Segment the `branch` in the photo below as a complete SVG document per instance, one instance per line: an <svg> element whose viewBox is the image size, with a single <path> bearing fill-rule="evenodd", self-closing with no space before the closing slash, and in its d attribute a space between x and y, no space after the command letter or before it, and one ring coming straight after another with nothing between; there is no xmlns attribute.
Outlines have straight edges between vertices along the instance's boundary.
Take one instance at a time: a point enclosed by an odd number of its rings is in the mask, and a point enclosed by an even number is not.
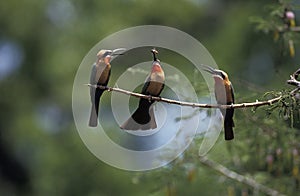
<svg viewBox="0 0 300 196"><path fill-rule="evenodd" d="M294 75L291 75L290 78L290 80L287 80L287 83L291 85L296 86L298 88L300 88L300 82L296 80Z"/></svg>
<svg viewBox="0 0 300 196"><path fill-rule="evenodd" d="M290 31L296 32L300 32L300 26L296 26L298 27L292 27L291 26Z"/></svg>
<svg viewBox="0 0 300 196"><path fill-rule="evenodd" d="M258 190L268 195L282 195L282 194L275 190L265 186L257 182L253 179L249 177L246 177L235 172L227 168L220 164L209 159L205 156L199 156L199 159L201 163L211 168L225 176L229 178L252 187L256 190Z"/></svg>
<svg viewBox="0 0 300 196"><path fill-rule="evenodd" d="M298 90L299 92L300 88L300 83L297 79L299 74L300 74L300 69L299 69L296 71L291 75L290 76L290 80L287 80L287 83L291 85L296 86L296 88L290 92L291 95L295 95Z"/></svg>
<svg viewBox="0 0 300 196"><path fill-rule="evenodd" d="M169 99L167 98L157 97L149 95L139 94L141 93L136 93L118 88L105 86L99 85L85 84L88 86L92 88L98 88L109 91L113 91L140 98L147 99L150 101L152 100L160 102L162 102L184 106L204 108L218 108L222 109L231 108L242 108L253 107L257 107L265 105L271 105L274 103L278 102L282 97L282 96L275 97L275 98L264 101L260 101L256 100L255 102L245 103L227 105L211 104L206 104L187 102Z"/></svg>
<svg viewBox="0 0 300 196"><path fill-rule="evenodd" d="M278 32L282 33L285 32L289 31L296 32L300 32L300 26L295 26L297 27L279 27L277 28Z"/></svg>

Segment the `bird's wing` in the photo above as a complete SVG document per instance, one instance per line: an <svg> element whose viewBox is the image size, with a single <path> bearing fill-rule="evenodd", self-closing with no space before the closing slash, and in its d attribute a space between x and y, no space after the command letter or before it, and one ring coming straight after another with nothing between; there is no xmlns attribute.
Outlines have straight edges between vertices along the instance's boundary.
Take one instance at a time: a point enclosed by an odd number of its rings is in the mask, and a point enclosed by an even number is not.
<svg viewBox="0 0 300 196"><path fill-rule="evenodd" d="M104 84L101 85L107 86L108 83L110 78L111 73L111 69L110 68L107 79Z"/></svg>
<svg viewBox="0 0 300 196"><path fill-rule="evenodd" d="M147 94L147 91L150 84L150 74L146 79L144 85L142 89L142 93L141 91L142 94Z"/></svg>
<svg viewBox="0 0 300 196"><path fill-rule="evenodd" d="M96 77L96 70L97 72L96 68L96 64L93 64L91 71L90 78L90 84L94 85L97 84ZM94 103L94 98L96 90L96 88L90 87L90 94L92 103Z"/></svg>
<svg viewBox="0 0 300 196"><path fill-rule="evenodd" d="M159 96L164 88L165 84L163 82L160 92L158 93L158 97Z"/></svg>
<svg viewBox="0 0 300 196"><path fill-rule="evenodd" d="M97 83L96 78L97 71L96 66L96 64L94 63L91 70L90 79L90 84L96 84Z"/></svg>
<svg viewBox="0 0 300 196"><path fill-rule="evenodd" d="M235 102L234 93L234 89L231 83L230 85L231 91L232 101L233 105Z"/></svg>

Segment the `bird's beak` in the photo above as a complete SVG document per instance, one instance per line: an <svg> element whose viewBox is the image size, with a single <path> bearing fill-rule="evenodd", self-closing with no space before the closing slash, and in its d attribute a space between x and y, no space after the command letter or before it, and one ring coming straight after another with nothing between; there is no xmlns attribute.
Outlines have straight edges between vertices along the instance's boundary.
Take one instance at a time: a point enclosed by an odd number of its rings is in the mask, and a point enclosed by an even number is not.
<svg viewBox="0 0 300 196"><path fill-rule="evenodd" d="M207 72L211 74L215 74L218 75L218 74L215 69L207 65L202 64L201 66L204 67L202 69Z"/></svg>
<svg viewBox="0 0 300 196"><path fill-rule="evenodd" d="M124 53L127 49L125 48L119 48L112 50L112 51L110 55L113 56L119 55L123 55Z"/></svg>
<svg viewBox="0 0 300 196"><path fill-rule="evenodd" d="M158 51L154 48L150 51L154 54L158 54Z"/></svg>

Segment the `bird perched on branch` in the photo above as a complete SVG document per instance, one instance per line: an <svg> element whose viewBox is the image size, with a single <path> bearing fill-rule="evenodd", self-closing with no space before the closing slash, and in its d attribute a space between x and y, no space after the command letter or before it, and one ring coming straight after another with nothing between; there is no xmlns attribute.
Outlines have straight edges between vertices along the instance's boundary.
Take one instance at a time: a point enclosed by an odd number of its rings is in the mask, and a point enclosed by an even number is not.
<svg viewBox="0 0 300 196"><path fill-rule="evenodd" d="M93 64L90 77L90 84L93 85L101 85L106 86L108 83L110 77L111 69L110 61L112 56L119 55L127 49L121 48L117 48L119 49L111 50L100 50L97 54L97 61ZM92 127L96 127L98 123L99 105L100 98L102 94L104 91L104 89L90 87L90 94L92 105L90 117L89 122L89 126Z"/></svg>
<svg viewBox="0 0 300 196"><path fill-rule="evenodd" d="M232 85L230 81L229 80L228 76L225 72L221 70L215 69L206 65L201 65L203 66L205 71L209 72L213 76L215 83L215 96L218 104L225 105L229 105L234 104L234 93ZM222 114L224 118L224 124L225 140L230 140L234 139L234 135L233 130L234 124L233 117L234 113L234 109L232 108L228 108L226 109L220 109Z"/></svg>
<svg viewBox="0 0 300 196"><path fill-rule="evenodd" d="M295 13L289 9L287 8L284 9L283 19L285 23L289 28L294 27L296 26L295 17Z"/></svg>
<svg viewBox="0 0 300 196"><path fill-rule="evenodd" d="M152 105L154 102L153 100L149 100L141 98L139 102L139 106L136 110L127 121L123 123L120 128L127 130L144 130L155 129L157 126ZM145 82L141 93L145 95L158 96L159 96L162 91L164 87L165 76L162 68L159 61L156 56L158 54L158 50L152 49L151 51L153 55L153 60L151 72L147 78Z"/></svg>

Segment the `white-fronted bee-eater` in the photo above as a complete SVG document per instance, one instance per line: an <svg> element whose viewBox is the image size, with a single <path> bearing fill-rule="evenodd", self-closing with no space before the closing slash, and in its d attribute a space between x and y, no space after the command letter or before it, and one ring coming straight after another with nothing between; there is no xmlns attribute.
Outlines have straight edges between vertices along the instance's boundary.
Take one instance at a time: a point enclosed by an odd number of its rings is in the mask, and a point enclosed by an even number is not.
<svg viewBox="0 0 300 196"><path fill-rule="evenodd" d="M110 63L112 56L121 54L127 49L121 48L117 48L119 49L111 50L100 50L97 54L97 61L93 64L90 77L90 84L93 85L99 85L106 86L108 83L110 76L111 71L111 67ZM90 92L91 102L92 104L90 116L89 123L88 123L90 127L96 127L98 123L99 106L100 98L103 93L105 90L99 88L91 87L90 88Z"/></svg>
<svg viewBox="0 0 300 196"><path fill-rule="evenodd" d="M283 16L283 19L286 25L290 28L292 28L296 26L295 17L295 13L291 10L287 8L285 8Z"/></svg>
<svg viewBox="0 0 300 196"><path fill-rule="evenodd" d="M203 66L205 71L209 72L213 76L215 84L214 86L215 88L215 97L218 104L223 105L229 105L234 104L234 91L231 83L229 79L227 74L223 71L221 70L215 69L206 65L201 65ZM234 113L234 109L232 108L229 108L225 109L220 109L224 119L224 124L225 140L230 140L234 139L234 135L233 130L234 124L233 117Z"/></svg>
<svg viewBox="0 0 300 196"><path fill-rule="evenodd" d="M120 127L121 129L130 130L144 130L155 129L157 126L153 109L153 105L154 101L141 98L140 99L138 107L128 120L121 125ZM164 72L161 66L159 61L156 56L158 54L157 50L153 49L151 51L153 55L153 60L151 72L147 78L145 82L141 93L145 95L158 96L159 96L162 91L164 87L165 77Z"/></svg>

